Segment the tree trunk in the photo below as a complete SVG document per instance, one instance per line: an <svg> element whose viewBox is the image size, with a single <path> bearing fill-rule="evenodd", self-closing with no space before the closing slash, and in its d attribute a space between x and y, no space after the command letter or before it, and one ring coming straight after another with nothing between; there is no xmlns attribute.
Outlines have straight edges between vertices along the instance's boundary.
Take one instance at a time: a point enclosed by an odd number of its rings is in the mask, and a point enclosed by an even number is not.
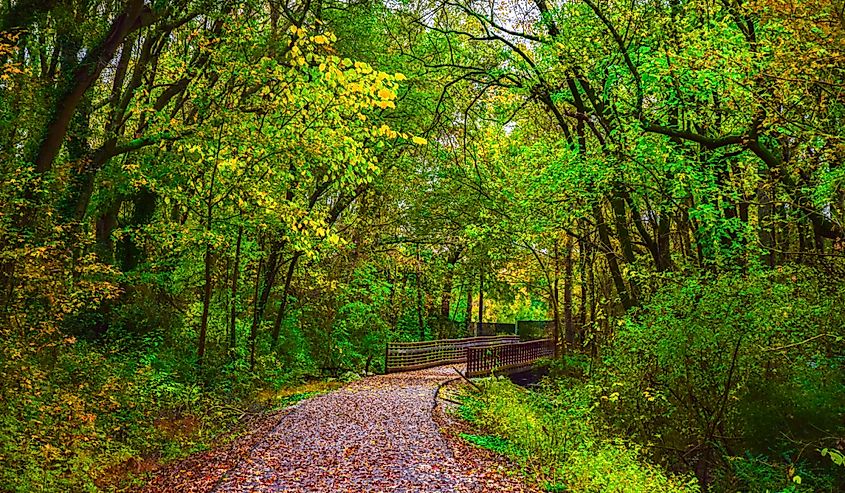
<svg viewBox="0 0 845 493"><path fill-rule="evenodd" d="M293 256L290 261L280 302L280 306L275 319L272 331L271 349L275 349L280 335L280 329L286 313L287 299L295 269L297 263L302 254L301 252L297 252Z"/></svg>
<svg viewBox="0 0 845 493"><path fill-rule="evenodd" d="M69 125L77 107L90 87L99 77L102 71L111 61L118 48L130 33L152 23L155 19L143 1L131 0L124 11L113 21L110 32L99 46L89 51L76 68L73 77L68 83L60 100L56 106L57 110L46 130L35 160L36 172L42 174L50 170L66 136Z"/></svg>
<svg viewBox="0 0 845 493"><path fill-rule="evenodd" d="M279 267L281 254L285 244L284 240L279 242L274 242L266 262L263 283L256 305L257 318L258 322L263 320L266 308L272 289L275 285L275 282Z"/></svg>
<svg viewBox="0 0 845 493"><path fill-rule="evenodd" d="M762 254L762 262L770 267L774 267L775 261L773 248L774 244L772 213L773 209L772 205L774 197L770 190L767 188L769 184L762 180L757 189L758 211L758 237L760 245L764 251Z"/></svg>
<svg viewBox="0 0 845 493"><path fill-rule="evenodd" d="M148 224L152 221L155 211L157 203L157 196L154 192L147 188L143 188L137 192L131 199L133 207L133 211L130 223L126 226L140 227ZM137 244L132 235L124 235L118 242L119 264L122 271L127 272L134 269L146 259L144 250Z"/></svg>
<svg viewBox="0 0 845 493"><path fill-rule="evenodd" d="M210 303L212 291L212 259L211 246L207 242L204 257L204 285L203 306L199 336L197 355L197 365L202 366L206 350L206 342Z"/></svg>
<svg viewBox="0 0 845 493"><path fill-rule="evenodd" d="M230 302L229 351L231 360L235 360L237 339L236 329L237 325L237 299L241 249L243 232L243 226L239 226L236 243L236 249L234 261L234 266L232 274Z"/></svg>
<svg viewBox="0 0 845 493"><path fill-rule="evenodd" d="M590 340L592 356L596 356L598 351L597 340L595 332L597 328L596 322L597 314L597 303L595 275L595 251L591 248L588 268L589 280L589 294L590 300L589 304L590 310L590 320L591 336Z"/></svg>
<svg viewBox="0 0 845 493"><path fill-rule="evenodd" d="M615 192L610 201L614 216L617 236L622 249L625 260L629 264L633 264L636 260L631 239L629 230L627 224L626 209L624 200Z"/></svg>
<svg viewBox="0 0 845 493"><path fill-rule="evenodd" d="M257 304L260 293L261 281L262 275L263 259L259 259L259 260L256 270L255 286L253 300L254 305L253 314L253 320L251 326L249 342L250 348L250 371L254 371L255 367L256 344L258 329L258 316Z"/></svg>
<svg viewBox="0 0 845 493"><path fill-rule="evenodd" d="M479 270L479 298L478 315L477 336L483 335L482 330L483 319L484 303L484 277L483 266Z"/></svg>
<svg viewBox="0 0 845 493"><path fill-rule="evenodd" d="M421 279L421 261L419 245L417 245L416 255L415 278L417 305L417 314L419 333L419 337L421 341L425 340L425 328L423 295Z"/></svg>
<svg viewBox="0 0 845 493"><path fill-rule="evenodd" d="M117 216L122 204L123 199L118 197L115 201L98 219L95 226L95 232L96 248L99 259L103 262L109 264L114 263L114 242L112 239L112 234L117 225Z"/></svg>
<svg viewBox="0 0 845 493"><path fill-rule="evenodd" d="M471 320L472 316L472 312L473 296L471 283L468 278L466 281L466 298L465 321L465 330L467 335L469 335L472 322Z"/></svg>
<svg viewBox="0 0 845 493"><path fill-rule="evenodd" d="M203 308L201 320L197 356L197 365L202 366L206 350L206 343L208 323L212 291L212 249L209 237L206 241L204 260L204 285ZM214 190L217 169L219 163L218 158L220 150L222 137L222 128L221 131L221 136L218 141L217 152L212 170L206 205L206 232L210 235L212 230L213 222Z"/></svg>
<svg viewBox="0 0 845 493"><path fill-rule="evenodd" d="M626 311L632 308L636 305L635 299L629 292L622 275L616 254L610 241L608 229L599 205L595 205L593 209L593 213L597 224L597 228L601 247L604 252L606 260L608 264L612 279L621 303L623 307Z"/></svg>
<svg viewBox="0 0 845 493"><path fill-rule="evenodd" d="M553 354L556 359L559 355L560 314L559 307L559 279L560 275L559 256L558 239L555 239L553 252L554 256L554 276L552 290L553 322L553 332L552 336L553 348Z"/></svg>
<svg viewBox="0 0 845 493"><path fill-rule="evenodd" d="M572 238L567 237L567 241L565 246L566 250L565 264L564 287L564 303L565 331L566 345L571 349L574 345L575 337L575 333L573 321L572 304L573 276L572 254L573 246Z"/></svg>
<svg viewBox="0 0 845 493"><path fill-rule="evenodd" d="M578 341L580 346L583 347L584 337L584 333L587 321L587 290L588 286L587 279L587 240L579 241L579 278L581 294L580 301L578 325Z"/></svg>

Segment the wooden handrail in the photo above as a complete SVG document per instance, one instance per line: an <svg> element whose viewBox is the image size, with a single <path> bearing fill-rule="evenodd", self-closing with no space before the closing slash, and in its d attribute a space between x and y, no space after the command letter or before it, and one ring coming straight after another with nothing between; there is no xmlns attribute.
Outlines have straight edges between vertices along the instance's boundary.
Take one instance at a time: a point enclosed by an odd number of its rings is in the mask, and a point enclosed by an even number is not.
<svg viewBox="0 0 845 493"><path fill-rule="evenodd" d="M551 339L540 340L518 343L503 344L486 347L468 348L466 358L467 366L466 377L472 377L487 376L494 372L500 371L511 370L528 366L538 359L553 355L554 351Z"/></svg>

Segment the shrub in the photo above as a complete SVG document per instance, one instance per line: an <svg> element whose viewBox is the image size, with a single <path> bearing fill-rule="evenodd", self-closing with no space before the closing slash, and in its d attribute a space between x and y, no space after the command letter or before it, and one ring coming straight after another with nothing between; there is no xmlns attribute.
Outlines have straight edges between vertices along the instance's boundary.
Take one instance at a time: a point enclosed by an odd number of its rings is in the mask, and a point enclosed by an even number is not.
<svg viewBox="0 0 845 493"><path fill-rule="evenodd" d="M666 474L661 468L644 460L638 446L630 442L605 436L593 424L593 389L585 385L569 389L564 386L548 386L541 392L530 392L502 379L484 380L481 399L467 401L462 411L505 441L488 438L484 440L471 439L472 442L507 454L521 464L527 473L545 484L548 490L591 492L672 492L697 491L694 479Z"/></svg>
<svg viewBox="0 0 845 493"><path fill-rule="evenodd" d="M822 467L818 453L800 454L803 449L815 450L842 434L845 411L845 383L843 379L841 326L845 320L842 286L824 283L824 277L807 268L785 267L770 271L726 274L671 280L639 312L621 321L604 369L597 373L604 375L600 413L617 432L631 433L641 443L652 446L656 456L674 468L694 469L702 482L721 481L726 487L764 491L774 486L763 475L741 473L735 466L745 450L769 459L785 470L802 460L809 460L809 467ZM824 489L824 484L810 484L806 473L801 486L791 480L796 473L781 474L779 488Z"/></svg>

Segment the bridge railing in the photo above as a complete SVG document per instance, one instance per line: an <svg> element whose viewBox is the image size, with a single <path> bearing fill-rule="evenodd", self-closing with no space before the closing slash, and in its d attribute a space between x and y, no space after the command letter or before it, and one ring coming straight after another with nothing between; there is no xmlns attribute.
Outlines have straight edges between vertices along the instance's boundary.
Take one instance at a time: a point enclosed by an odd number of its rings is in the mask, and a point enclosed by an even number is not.
<svg viewBox="0 0 845 493"><path fill-rule="evenodd" d="M467 349L467 362L466 377L488 376L491 372L509 370L525 367L530 365L539 358L551 356L554 352L553 344L550 339L544 339L520 343L509 343L486 347L476 347Z"/></svg>
<svg viewBox="0 0 845 493"><path fill-rule="evenodd" d="M519 342L519 337L514 335L506 336L487 336L457 339L449 339L415 342L389 342L386 347L385 362L385 373L420 369L453 363L462 363L466 361L468 349L496 346L504 344L514 344Z"/></svg>

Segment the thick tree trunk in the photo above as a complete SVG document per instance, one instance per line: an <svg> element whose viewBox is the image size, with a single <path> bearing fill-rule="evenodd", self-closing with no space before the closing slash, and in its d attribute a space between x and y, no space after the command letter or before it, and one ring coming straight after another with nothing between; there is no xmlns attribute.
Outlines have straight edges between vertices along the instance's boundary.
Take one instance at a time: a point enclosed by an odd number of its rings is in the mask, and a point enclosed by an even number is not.
<svg viewBox="0 0 845 493"><path fill-rule="evenodd" d="M620 243L625 260L628 264L632 264L636 261L627 221L626 208L625 203L622 197L615 193L610 200L614 216L616 232Z"/></svg>
<svg viewBox="0 0 845 493"><path fill-rule="evenodd" d="M50 170L66 136L72 118L84 96L93 83L98 79L103 69L109 65L117 50L131 32L151 24L155 20L152 13L142 0L131 0L127 5L126 10L114 20L109 33L101 44L90 51L75 69L74 74L61 95L51 122L47 128L35 159L36 172L42 174Z"/></svg>
<svg viewBox="0 0 845 493"><path fill-rule="evenodd" d="M762 249L762 262L770 267L774 267L775 263L775 257L773 249L774 240L772 214L773 210L773 195L768 187L768 183L762 180L757 189L758 213L758 240Z"/></svg>
<svg viewBox="0 0 845 493"><path fill-rule="evenodd" d="M133 207L133 213L128 226L137 228L149 224L153 218L157 204L157 195L151 190L145 188L140 190L131 198ZM131 235L125 235L120 238L118 245L119 263L122 271L127 272L133 270L146 259L145 251L139 245Z"/></svg>
<svg viewBox="0 0 845 493"><path fill-rule="evenodd" d="M95 228L95 236L97 252L99 258L102 262L110 264L114 262L114 242L112 238L112 234L117 225L117 215L122 204L123 199L119 196L112 205L98 218Z"/></svg>
<svg viewBox="0 0 845 493"><path fill-rule="evenodd" d="M453 285L453 278L451 268L445 275L441 297L440 316L441 320L445 321L449 321L451 310L451 301Z"/></svg>

